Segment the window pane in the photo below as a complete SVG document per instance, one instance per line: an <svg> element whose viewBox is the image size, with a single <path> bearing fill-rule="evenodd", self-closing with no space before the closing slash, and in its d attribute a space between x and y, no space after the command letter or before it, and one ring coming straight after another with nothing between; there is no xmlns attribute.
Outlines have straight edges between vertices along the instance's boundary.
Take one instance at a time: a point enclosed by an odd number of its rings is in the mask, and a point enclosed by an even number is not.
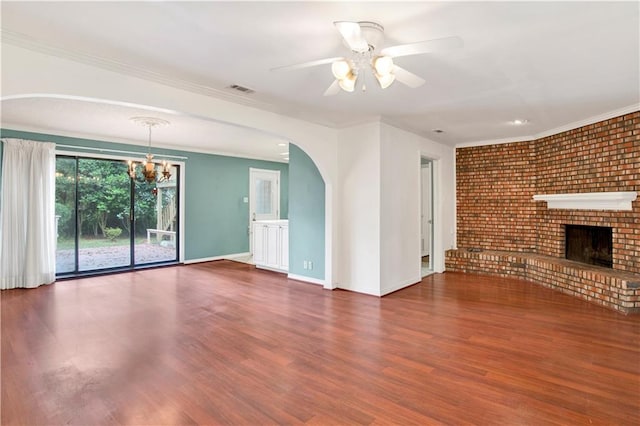
<svg viewBox="0 0 640 426"><path fill-rule="evenodd" d="M56 191L55 212L57 244L56 249L56 273L69 273L75 271L75 222L76 218L75 209L75 199L76 193L75 188L76 162L75 158L58 157L56 160Z"/></svg>
<svg viewBox="0 0 640 426"><path fill-rule="evenodd" d="M131 265L130 236L130 227L127 219L130 203L130 181L127 171L127 165L124 161L93 159L78 159L78 209L77 213L79 238L79 271L85 271L108 268L127 266Z"/></svg>
<svg viewBox="0 0 640 426"><path fill-rule="evenodd" d="M177 261L178 199L177 185L178 181L178 168L174 166L171 170L171 178L167 181L158 183L136 182L134 206L135 210L135 261L136 265L156 262Z"/></svg>
<svg viewBox="0 0 640 426"><path fill-rule="evenodd" d="M272 181L257 178L256 181L256 214L268 214L272 213L273 209L272 204Z"/></svg>

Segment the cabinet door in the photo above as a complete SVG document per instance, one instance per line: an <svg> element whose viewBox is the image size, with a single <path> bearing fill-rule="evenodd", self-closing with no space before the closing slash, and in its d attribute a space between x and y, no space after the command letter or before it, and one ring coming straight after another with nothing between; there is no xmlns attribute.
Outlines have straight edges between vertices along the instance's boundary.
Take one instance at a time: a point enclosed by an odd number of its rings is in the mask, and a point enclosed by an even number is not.
<svg viewBox="0 0 640 426"><path fill-rule="evenodd" d="M265 264L265 234L266 229L265 225L259 224L253 224L253 260L254 264Z"/></svg>
<svg viewBox="0 0 640 426"><path fill-rule="evenodd" d="M280 268L284 270L288 270L289 262L289 235L288 226L281 226L280 229Z"/></svg>
<svg viewBox="0 0 640 426"><path fill-rule="evenodd" d="M274 268L278 268L279 266L278 252L279 238L279 225L268 225L264 228L266 229L265 238L265 260L264 264L269 267Z"/></svg>

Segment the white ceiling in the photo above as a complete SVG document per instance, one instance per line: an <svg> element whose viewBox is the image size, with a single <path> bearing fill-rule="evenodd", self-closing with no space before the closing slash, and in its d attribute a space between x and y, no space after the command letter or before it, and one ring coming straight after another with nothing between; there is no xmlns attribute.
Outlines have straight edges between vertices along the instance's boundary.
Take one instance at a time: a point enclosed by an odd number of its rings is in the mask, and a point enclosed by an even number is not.
<svg viewBox="0 0 640 426"><path fill-rule="evenodd" d="M177 86L185 82L203 93L340 128L376 118L449 145L479 141L528 137L640 103L640 2L209 2L4 2L1 6L3 41L18 43L22 41L81 60L99 57L104 64L117 64L121 72L145 70L173 81ZM345 93L330 97L321 96L333 80L329 65L290 71L270 71L275 67L349 54L332 22L337 20L374 21L384 25L386 38L383 47L451 36L461 36L465 47L447 52L397 58L396 63L428 81L423 87L412 89L397 83L382 91L371 81L366 92ZM44 99L2 101L3 122L70 132L75 131L118 139L141 139L138 128L121 123L134 112L119 106L73 104L78 101ZM259 146L277 144L277 140L269 135L246 134L231 136L222 124L174 114L166 119L178 125L167 128L169 139L158 136L165 144L189 130L189 148L244 154ZM248 96L227 88L234 83L256 91ZM519 117L530 121L526 126L514 126L508 122ZM263 150L250 156L265 158L279 158ZM213 132L224 132L225 138L212 137ZM80 110L84 111L83 121L77 119ZM442 129L445 133L435 134L432 129ZM222 138L230 144L213 142Z"/></svg>

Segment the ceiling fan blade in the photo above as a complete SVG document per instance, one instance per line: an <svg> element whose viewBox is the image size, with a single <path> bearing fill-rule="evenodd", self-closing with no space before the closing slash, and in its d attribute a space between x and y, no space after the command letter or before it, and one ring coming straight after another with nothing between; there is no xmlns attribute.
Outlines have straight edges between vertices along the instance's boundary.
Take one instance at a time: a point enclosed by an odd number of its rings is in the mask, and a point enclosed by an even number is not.
<svg viewBox="0 0 640 426"><path fill-rule="evenodd" d="M437 39L429 40L413 43L401 45L393 46L386 48L381 51L381 55L395 57L407 56L411 55L442 52L461 47L464 45L463 40L457 36L454 36Z"/></svg>
<svg viewBox="0 0 640 426"><path fill-rule="evenodd" d="M416 88L422 86L425 82L425 80L418 76L396 65L394 65L393 69L393 73L398 81L412 88Z"/></svg>
<svg viewBox="0 0 640 426"><path fill-rule="evenodd" d="M339 81L336 79L328 88L324 93L323 96L329 96L336 95L340 90Z"/></svg>
<svg viewBox="0 0 640 426"><path fill-rule="evenodd" d="M365 52L369 50L369 45L366 39L363 37L360 24L356 22L340 21L336 21L334 24L351 50L358 52Z"/></svg>
<svg viewBox="0 0 640 426"><path fill-rule="evenodd" d="M302 63L271 68L270 71L284 71L295 70L304 68L317 66L332 63L338 60L343 60L343 57L335 57L333 58L326 58Z"/></svg>

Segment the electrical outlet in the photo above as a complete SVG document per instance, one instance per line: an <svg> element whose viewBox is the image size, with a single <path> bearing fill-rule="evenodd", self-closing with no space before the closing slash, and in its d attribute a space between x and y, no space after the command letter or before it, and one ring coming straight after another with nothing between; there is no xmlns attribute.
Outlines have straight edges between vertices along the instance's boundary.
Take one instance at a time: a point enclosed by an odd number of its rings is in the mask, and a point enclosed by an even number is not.
<svg viewBox="0 0 640 426"><path fill-rule="evenodd" d="M308 269L308 262L309 261L305 260L303 262L303 269Z"/></svg>
<svg viewBox="0 0 640 426"><path fill-rule="evenodd" d="M312 261L308 261L308 269L311 270L313 269L313 263Z"/></svg>

